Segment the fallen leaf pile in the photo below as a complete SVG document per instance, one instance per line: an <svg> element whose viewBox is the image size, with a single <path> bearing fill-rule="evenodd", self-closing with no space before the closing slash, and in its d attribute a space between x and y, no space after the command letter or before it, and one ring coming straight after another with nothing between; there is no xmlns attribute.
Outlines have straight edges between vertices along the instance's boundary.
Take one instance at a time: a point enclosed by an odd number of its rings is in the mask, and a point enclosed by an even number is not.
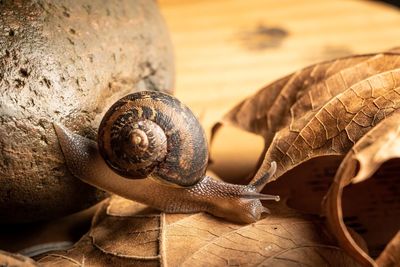
<svg viewBox="0 0 400 267"><path fill-rule="evenodd" d="M273 160L277 162L277 171L264 191L281 194L282 201L278 203L265 203L270 208L272 213L255 223L247 225L234 224L203 213L193 214L164 214L129 200L113 196L99 208L93 220L91 229L70 250L50 252L34 259L42 266L272 266L400 266L400 186L399 182L400 162L400 57L399 49L384 53L348 57L313 65L274 82L239 104L228 113L215 128L214 133L223 125L232 125L265 137L265 147L255 179L264 174ZM0 252L0 265L11 256ZM11 259L25 261L23 257ZM26 262L27 266L34 266L32 262Z"/></svg>

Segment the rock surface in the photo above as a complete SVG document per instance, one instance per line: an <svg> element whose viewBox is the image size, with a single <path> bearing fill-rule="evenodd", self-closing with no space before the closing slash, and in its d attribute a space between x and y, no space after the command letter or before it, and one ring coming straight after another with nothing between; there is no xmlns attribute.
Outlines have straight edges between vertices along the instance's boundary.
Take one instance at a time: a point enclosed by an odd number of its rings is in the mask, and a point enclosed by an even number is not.
<svg viewBox="0 0 400 267"><path fill-rule="evenodd" d="M155 1L141 0L124 0L120 1L92 0L77 1L67 0L60 1L40 0L2 0L0 4L0 223L28 222L54 218L81 210L102 199L105 194L85 184L71 175L64 164L64 160L51 122L58 122L79 133L94 139L97 133L97 127L104 112L114 101L127 94L141 89L171 91L173 80L173 70L172 51L166 27L158 11Z"/></svg>

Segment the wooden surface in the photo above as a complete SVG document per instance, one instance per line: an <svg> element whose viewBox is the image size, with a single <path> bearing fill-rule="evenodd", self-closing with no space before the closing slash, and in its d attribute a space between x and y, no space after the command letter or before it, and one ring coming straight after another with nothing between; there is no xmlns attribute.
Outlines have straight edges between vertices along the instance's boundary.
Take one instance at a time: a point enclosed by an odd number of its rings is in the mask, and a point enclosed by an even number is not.
<svg viewBox="0 0 400 267"><path fill-rule="evenodd" d="M268 83L285 75L316 62L351 54L375 52L389 49L400 45L400 13L398 9L379 3L367 1L352 1L288 0L284 1L260 0L159 0L160 7L168 25L175 49L176 65L176 95L184 102L189 105L200 118L208 133L211 126L239 101L255 92ZM255 163L262 148L262 140L227 129L220 133L212 149L212 155L214 162L214 169L222 175L226 172L240 174L246 173Z"/></svg>

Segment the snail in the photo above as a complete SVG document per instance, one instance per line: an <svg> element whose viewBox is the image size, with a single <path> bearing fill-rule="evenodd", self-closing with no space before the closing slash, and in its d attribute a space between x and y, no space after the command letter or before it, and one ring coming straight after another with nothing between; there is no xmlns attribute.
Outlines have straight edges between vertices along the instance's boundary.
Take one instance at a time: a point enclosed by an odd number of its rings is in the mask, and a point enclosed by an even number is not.
<svg viewBox="0 0 400 267"><path fill-rule="evenodd" d="M208 160L208 148L205 133L194 114L187 107L174 97L164 93L152 91L142 91L125 96L117 101L105 114L99 126L97 143L70 131L60 124L54 123L54 127L68 168L73 175L87 183L104 190L169 213L185 213L206 212L235 222L248 223L257 221L263 213L269 213L268 209L261 204L260 200L279 200L279 196L260 194L261 190L276 170L276 162L272 163L270 168L264 176L247 185L240 185L223 182L206 175Z"/></svg>

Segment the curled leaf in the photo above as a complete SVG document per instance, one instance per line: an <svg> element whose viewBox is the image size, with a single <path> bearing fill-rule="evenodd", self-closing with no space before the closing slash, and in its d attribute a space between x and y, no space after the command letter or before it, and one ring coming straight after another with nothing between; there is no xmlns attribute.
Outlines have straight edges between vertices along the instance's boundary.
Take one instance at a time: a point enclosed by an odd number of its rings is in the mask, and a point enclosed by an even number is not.
<svg viewBox="0 0 400 267"><path fill-rule="evenodd" d="M399 205L400 201L398 193L400 189L398 180L399 164L394 163L391 171L377 177L376 172L383 163L395 158L400 158L400 112L398 111L377 125L369 132L361 138L345 157L337 172L333 183L326 197L325 206L325 212L328 224L333 233L339 241L340 245L364 265L373 266L379 262L379 266L393 266L400 254L399 237L399 224L400 220ZM345 223L347 213L352 215L347 218L347 223L360 231L365 238L369 249L374 253L374 247L384 247L384 242L393 239L375 262L366 250L360 246ZM347 202L345 194L346 186L353 191L347 193ZM359 183L361 187L354 187L353 183ZM354 222L348 222L351 217ZM344 209L347 203L347 211ZM361 194L365 196L360 199ZM375 175L374 179L369 179Z"/></svg>

